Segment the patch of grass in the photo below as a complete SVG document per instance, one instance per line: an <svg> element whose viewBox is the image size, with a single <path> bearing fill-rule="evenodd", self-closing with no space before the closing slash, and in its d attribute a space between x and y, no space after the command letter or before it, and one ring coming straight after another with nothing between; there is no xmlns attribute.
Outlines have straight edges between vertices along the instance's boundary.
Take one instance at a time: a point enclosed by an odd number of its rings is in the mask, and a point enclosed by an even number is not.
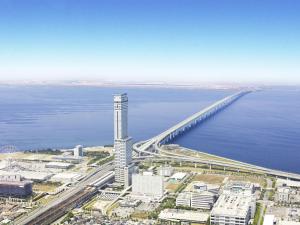
<svg viewBox="0 0 300 225"><path fill-rule="evenodd" d="M258 222L260 217L261 209L262 205L259 203L256 204L256 209L254 218L253 225L258 225Z"/></svg>

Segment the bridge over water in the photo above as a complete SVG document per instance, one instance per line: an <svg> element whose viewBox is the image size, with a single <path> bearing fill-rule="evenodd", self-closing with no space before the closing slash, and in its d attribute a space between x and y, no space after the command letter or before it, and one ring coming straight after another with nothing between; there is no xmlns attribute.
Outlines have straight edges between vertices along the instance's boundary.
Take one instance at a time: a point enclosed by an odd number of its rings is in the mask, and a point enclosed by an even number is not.
<svg viewBox="0 0 300 225"><path fill-rule="evenodd" d="M201 123L230 105L245 95L251 93L250 89L245 91L241 91L226 97L220 100L200 111L196 113L175 125L158 135L148 140L136 143L133 146L133 150L139 154L139 158L148 157L154 157L164 159L169 159L179 161L185 161L197 163L202 163L210 165L221 166L230 168L243 169L275 176L292 179L300 180L300 174L289 173L277 170L270 169L234 160L230 160L230 163L227 158L217 157L221 160L216 160L200 159L195 157L187 156L181 154L171 153L163 149L162 146L171 142L175 138L180 135L184 134L194 127Z"/></svg>
<svg viewBox="0 0 300 225"><path fill-rule="evenodd" d="M200 111L194 114L163 132L147 141L141 142L134 144L133 149L141 153L146 153L150 154L154 151L159 152L161 145L168 143L178 136L184 134L189 130L196 126L200 123L203 122L220 111L228 106L243 96L251 92L252 91L241 91L231 95L224 98L220 100Z"/></svg>

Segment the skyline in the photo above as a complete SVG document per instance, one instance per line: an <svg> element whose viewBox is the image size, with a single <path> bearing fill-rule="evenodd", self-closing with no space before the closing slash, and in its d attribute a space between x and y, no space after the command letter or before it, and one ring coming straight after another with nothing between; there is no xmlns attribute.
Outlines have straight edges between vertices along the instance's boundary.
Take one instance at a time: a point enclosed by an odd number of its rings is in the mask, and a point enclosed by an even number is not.
<svg viewBox="0 0 300 225"><path fill-rule="evenodd" d="M298 64L300 57L300 3L294 0L282 1L231 1L172 1L91 1L42 1L29 0L25 1L0 1L0 49L0 81L9 80L21 81L26 80L93 80L149 82L192 82L266 83L300 84L300 68Z"/></svg>

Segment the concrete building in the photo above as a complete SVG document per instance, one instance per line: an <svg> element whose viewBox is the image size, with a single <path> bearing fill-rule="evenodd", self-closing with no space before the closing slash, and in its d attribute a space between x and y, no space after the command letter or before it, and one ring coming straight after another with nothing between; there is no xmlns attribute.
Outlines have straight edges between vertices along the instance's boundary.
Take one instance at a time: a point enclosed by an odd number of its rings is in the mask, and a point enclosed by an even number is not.
<svg viewBox="0 0 300 225"><path fill-rule="evenodd" d="M164 194L164 180L163 176L149 174L149 172L145 174L133 174L132 177L132 194L135 195L144 196L148 196L154 199L160 199Z"/></svg>
<svg viewBox="0 0 300 225"><path fill-rule="evenodd" d="M229 224L234 225L248 225L249 220L253 217L255 212L256 206L256 202L254 197L245 195L240 193L238 194L222 194L217 201L214 206L211 212L211 225L225 225Z"/></svg>
<svg viewBox="0 0 300 225"><path fill-rule="evenodd" d="M290 195L291 191L290 187L284 186L282 187L278 187L277 190L275 197L275 200L278 202L285 203L289 203L290 201Z"/></svg>
<svg viewBox="0 0 300 225"><path fill-rule="evenodd" d="M202 192L196 193L196 192L191 194L191 206L192 208L203 209L211 209L216 200L217 197L216 194L214 194L208 191L204 191Z"/></svg>
<svg viewBox="0 0 300 225"><path fill-rule="evenodd" d="M46 164L45 167L46 168L62 169L68 169L72 167L73 165L73 164L62 162L50 162Z"/></svg>
<svg viewBox="0 0 300 225"><path fill-rule="evenodd" d="M174 172L174 168L170 166L162 166L158 168L157 171L158 175L165 176L163 177L168 177L172 176Z"/></svg>
<svg viewBox="0 0 300 225"><path fill-rule="evenodd" d="M10 196L21 197L25 197L32 194L32 182L27 180L22 181L20 175L4 175L0 177L0 196Z"/></svg>
<svg viewBox="0 0 300 225"><path fill-rule="evenodd" d="M274 215L266 214L264 217L263 225L275 225L275 216Z"/></svg>
<svg viewBox="0 0 300 225"><path fill-rule="evenodd" d="M159 219L162 224L206 224L207 221L209 217L209 214L204 212L192 211L187 210L169 209L164 209L159 215Z"/></svg>
<svg viewBox="0 0 300 225"><path fill-rule="evenodd" d="M174 174L170 177L171 182L172 181L182 181L187 175L187 173L182 172L178 172Z"/></svg>
<svg viewBox="0 0 300 225"><path fill-rule="evenodd" d="M203 191L203 192L196 193L198 192L184 192L179 194L176 199L176 206L180 206L189 207L197 209L207 209L207 210L211 209L216 200L217 197L216 194L214 194L208 191Z"/></svg>
<svg viewBox="0 0 300 225"><path fill-rule="evenodd" d="M217 185L209 185L202 182L196 182L191 184L192 188L189 192L183 192L178 195L176 199L176 206L184 206L199 209L211 209L213 205L216 201L218 196L219 186Z"/></svg>
<svg viewBox="0 0 300 225"><path fill-rule="evenodd" d="M114 96L114 138L115 160L115 181L121 184L124 184L125 187L130 185L131 181L132 165L131 167L132 153L132 138L128 136L128 101L127 94L120 94Z"/></svg>
<svg viewBox="0 0 300 225"><path fill-rule="evenodd" d="M51 181L55 182L68 183L73 183L78 181L82 179L83 177L83 175L76 173L67 172L63 172L61 173L55 174L51 179Z"/></svg>
<svg viewBox="0 0 300 225"><path fill-rule="evenodd" d="M191 193L189 192L181 192L183 193L179 193L176 199L176 206L191 207Z"/></svg>
<svg viewBox="0 0 300 225"><path fill-rule="evenodd" d="M78 158L83 157L83 149L82 145L77 145L74 149L73 153L75 158Z"/></svg>
<svg viewBox="0 0 300 225"><path fill-rule="evenodd" d="M237 194L241 195L252 196L254 192L254 186L253 184L249 182L235 181L230 181L228 182L227 182L223 189L223 194L229 194L227 195L233 194Z"/></svg>
<svg viewBox="0 0 300 225"><path fill-rule="evenodd" d="M280 222L279 220L277 224L280 225L300 225L300 222L292 221L284 220L280 220Z"/></svg>

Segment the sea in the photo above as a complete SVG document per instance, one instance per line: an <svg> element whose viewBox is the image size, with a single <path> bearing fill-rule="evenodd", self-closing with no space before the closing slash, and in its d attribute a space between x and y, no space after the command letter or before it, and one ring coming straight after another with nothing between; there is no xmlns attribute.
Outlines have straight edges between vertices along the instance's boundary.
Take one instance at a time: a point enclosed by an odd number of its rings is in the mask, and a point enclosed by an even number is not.
<svg viewBox="0 0 300 225"><path fill-rule="evenodd" d="M113 95L124 92L128 93L129 101L129 133L135 141L145 140L160 133L180 121L218 100L237 91L235 90L190 89L177 88L105 87L65 86L16 86L0 86L0 150L6 152L8 148L16 151L55 148L71 148L79 144L86 146L111 145L113 141ZM185 147L279 170L300 173L300 87L270 87L252 93L245 96L200 125L174 140L174 144L178 144Z"/></svg>

